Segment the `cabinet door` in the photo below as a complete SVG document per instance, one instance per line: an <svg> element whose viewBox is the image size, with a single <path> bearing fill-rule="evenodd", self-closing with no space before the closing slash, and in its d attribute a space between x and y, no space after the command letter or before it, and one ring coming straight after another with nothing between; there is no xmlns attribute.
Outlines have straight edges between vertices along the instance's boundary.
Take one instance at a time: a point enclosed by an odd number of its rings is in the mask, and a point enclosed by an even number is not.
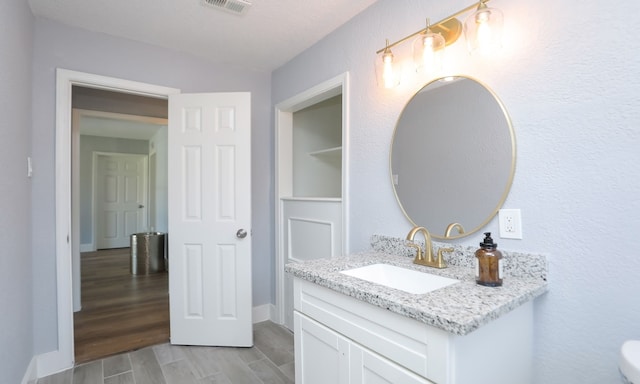
<svg viewBox="0 0 640 384"><path fill-rule="evenodd" d="M349 341L337 333L326 327L297 312L294 312L295 369L295 383L300 384L347 384L349 377Z"/></svg>
<svg viewBox="0 0 640 384"><path fill-rule="evenodd" d="M399 383L406 384L432 384L434 383L411 372L389 360L367 349L356 344L352 343L350 347L350 384L395 384Z"/></svg>

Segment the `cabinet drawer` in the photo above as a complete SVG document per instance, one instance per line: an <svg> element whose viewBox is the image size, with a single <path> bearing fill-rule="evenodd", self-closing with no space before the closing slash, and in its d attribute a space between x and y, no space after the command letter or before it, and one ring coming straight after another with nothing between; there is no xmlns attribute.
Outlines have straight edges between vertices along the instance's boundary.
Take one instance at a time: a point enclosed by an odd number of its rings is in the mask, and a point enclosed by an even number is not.
<svg viewBox="0 0 640 384"><path fill-rule="evenodd" d="M450 351L450 335L446 332L393 313L309 282L295 278L294 285L294 306L296 310L323 324L359 344L421 376L437 382L446 382L447 363Z"/></svg>

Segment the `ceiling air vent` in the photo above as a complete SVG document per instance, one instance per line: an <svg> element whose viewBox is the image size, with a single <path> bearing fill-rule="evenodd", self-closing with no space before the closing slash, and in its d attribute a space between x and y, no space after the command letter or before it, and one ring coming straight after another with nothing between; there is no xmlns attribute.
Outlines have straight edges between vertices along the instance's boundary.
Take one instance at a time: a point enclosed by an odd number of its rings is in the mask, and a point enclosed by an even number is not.
<svg viewBox="0 0 640 384"><path fill-rule="evenodd" d="M242 0L201 0L203 5L207 6L221 10L239 15L245 14L251 6L250 2Z"/></svg>

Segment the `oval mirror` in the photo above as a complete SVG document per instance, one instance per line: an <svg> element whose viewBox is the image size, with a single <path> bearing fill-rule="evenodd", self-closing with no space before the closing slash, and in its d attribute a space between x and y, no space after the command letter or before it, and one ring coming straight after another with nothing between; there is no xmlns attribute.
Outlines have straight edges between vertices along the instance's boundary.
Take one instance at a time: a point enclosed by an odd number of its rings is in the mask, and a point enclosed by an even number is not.
<svg viewBox="0 0 640 384"><path fill-rule="evenodd" d="M459 76L434 80L418 91L406 105L399 118L395 129L391 147L390 162L391 177L396 197L405 215L413 225L426 227L435 239L459 238L476 232L490 221L501 207L509 191L515 170L515 139L511 122L504 107L490 89L472 78ZM463 233L459 232L456 222L463 228Z"/></svg>

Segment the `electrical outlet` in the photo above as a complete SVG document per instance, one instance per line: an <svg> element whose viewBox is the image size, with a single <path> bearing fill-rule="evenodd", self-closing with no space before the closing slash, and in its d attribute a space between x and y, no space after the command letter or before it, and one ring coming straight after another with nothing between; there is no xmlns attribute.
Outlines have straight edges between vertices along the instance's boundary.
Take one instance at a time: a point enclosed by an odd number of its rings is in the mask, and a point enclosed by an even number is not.
<svg viewBox="0 0 640 384"><path fill-rule="evenodd" d="M522 239L522 230L521 213L520 209L499 209L499 215L500 237L503 238L518 239Z"/></svg>

